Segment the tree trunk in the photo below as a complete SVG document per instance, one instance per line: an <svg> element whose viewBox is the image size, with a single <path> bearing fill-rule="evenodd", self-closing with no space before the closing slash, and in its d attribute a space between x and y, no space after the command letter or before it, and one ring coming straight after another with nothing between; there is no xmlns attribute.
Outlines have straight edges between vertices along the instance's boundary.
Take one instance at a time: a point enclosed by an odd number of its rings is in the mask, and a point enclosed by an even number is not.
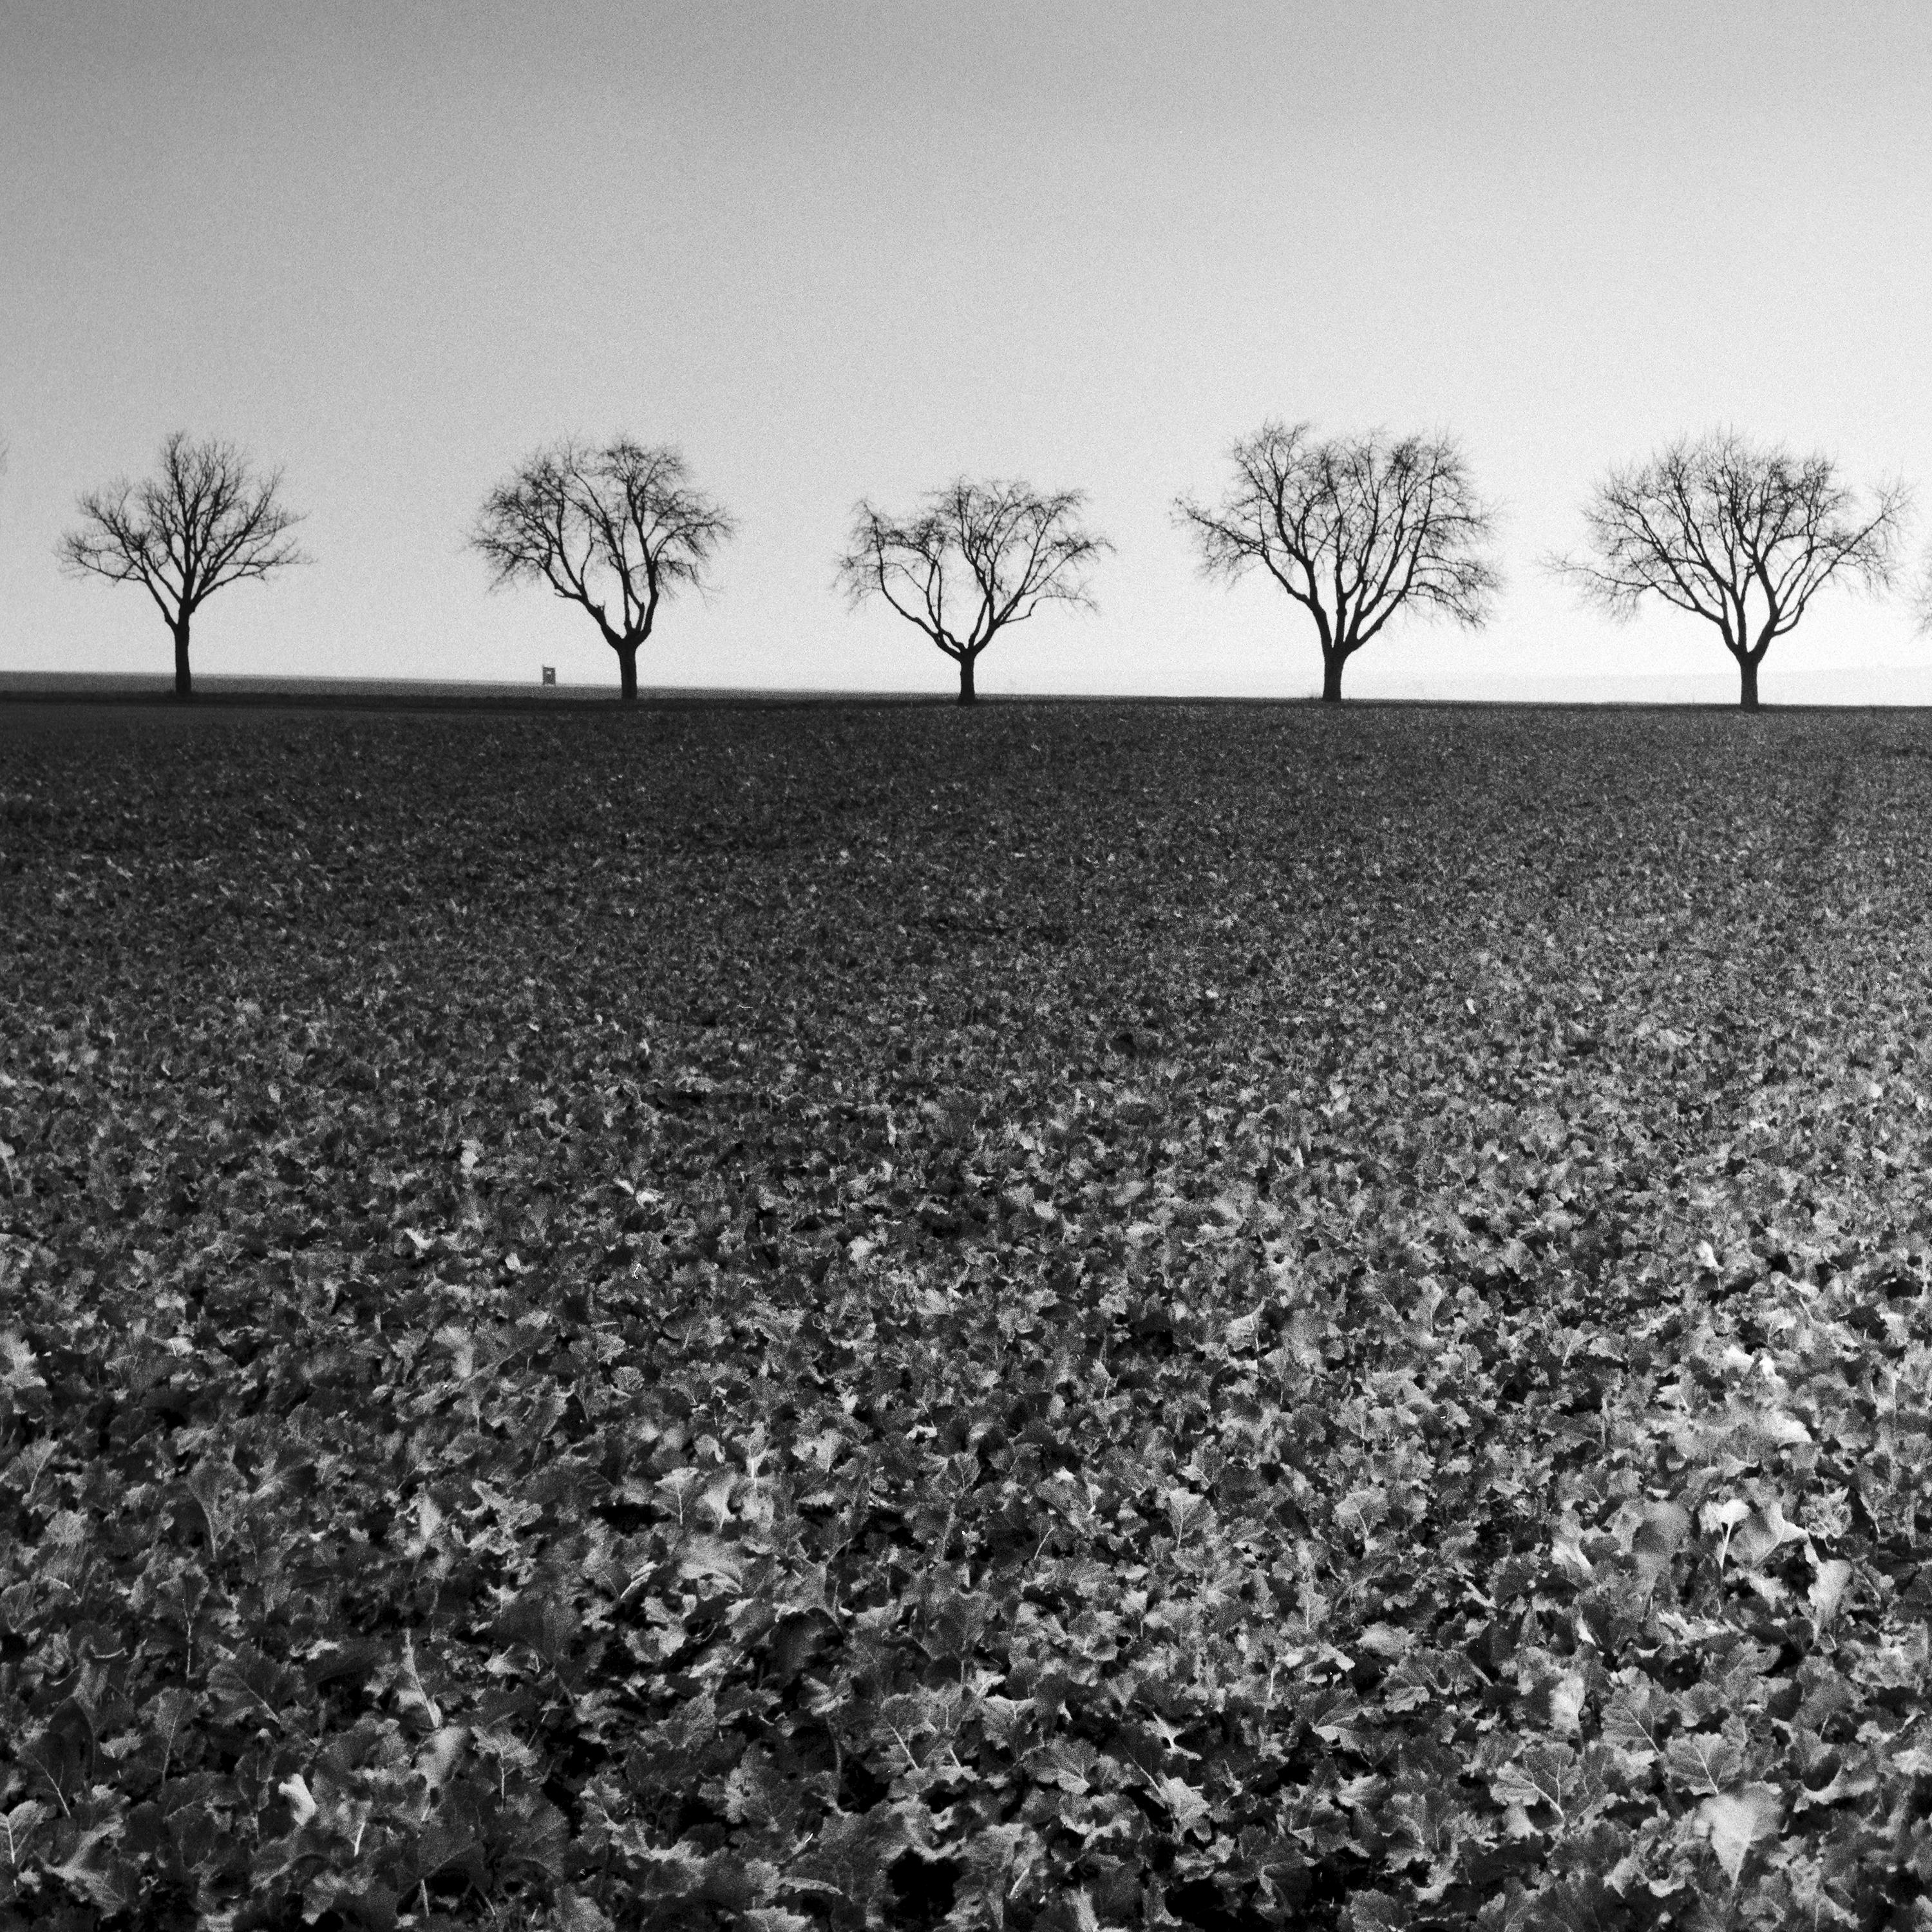
<svg viewBox="0 0 1932 1932"><path fill-rule="evenodd" d="M638 646L636 641L626 641L615 646L620 668L620 702L634 705L638 700L637 657Z"/></svg>
<svg viewBox="0 0 1932 1932"><path fill-rule="evenodd" d="M184 612L172 626L174 644L175 694L178 700L188 700L194 695L189 651L190 618Z"/></svg>
<svg viewBox="0 0 1932 1932"><path fill-rule="evenodd" d="M1741 685L1740 706L1745 710L1756 712L1760 707L1758 678L1758 660L1747 655L1740 658Z"/></svg>
<svg viewBox="0 0 1932 1932"><path fill-rule="evenodd" d="M1322 698L1324 702L1339 703L1342 698L1342 673L1345 660L1340 652L1324 655L1324 677Z"/></svg>
<svg viewBox="0 0 1932 1932"><path fill-rule="evenodd" d="M976 652L964 652L959 658L960 686L958 702L960 705L970 705L976 702L974 674Z"/></svg>

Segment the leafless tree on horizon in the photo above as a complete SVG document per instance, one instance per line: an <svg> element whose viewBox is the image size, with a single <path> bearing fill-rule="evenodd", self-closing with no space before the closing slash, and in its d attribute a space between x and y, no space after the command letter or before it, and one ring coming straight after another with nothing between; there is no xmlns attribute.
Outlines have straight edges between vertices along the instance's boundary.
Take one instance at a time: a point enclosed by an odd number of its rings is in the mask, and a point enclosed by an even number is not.
<svg viewBox="0 0 1932 1932"><path fill-rule="evenodd" d="M1324 667L1322 698L1339 702L1344 666L1406 605L1474 628L1485 620L1500 578L1484 552L1494 532L1494 512L1478 496L1460 447L1448 436L1391 438L1383 431L1319 440L1308 422L1289 425L1273 418L1230 448L1234 480L1220 504L1208 507L1190 494L1175 500L1175 518L1195 536L1204 574L1232 584L1258 566L1312 616Z"/></svg>
<svg viewBox="0 0 1932 1932"><path fill-rule="evenodd" d="M1864 504L1823 454L1796 458L1783 445L1757 446L1731 428L1674 441L1650 459L1610 471L1585 508L1588 554L1552 556L1547 566L1578 586L1586 601L1618 620L1628 619L1651 595L1713 624L1739 668L1741 708L1759 709L1758 668L1773 640L1794 628L1816 592L1837 576L1870 591L1892 584L1911 495L1902 482L1880 485Z"/></svg>
<svg viewBox="0 0 1932 1932"><path fill-rule="evenodd" d="M1922 635L1932 635L1932 544L1928 544L1921 562L1919 575L1913 591L1912 607L1916 632Z"/></svg>
<svg viewBox="0 0 1932 1932"><path fill-rule="evenodd" d="M468 541L491 565L493 589L525 580L546 582L557 596L579 605L592 617L619 661L622 702L637 701L637 651L652 634L661 602L681 586L703 591L706 569L736 525L722 506L692 485L682 454L671 446L644 446L621 434L601 447L568 438L535 453L487 497Z"/></svg>
<svg viewBox="0 0 1932 1932"><path fill-rule="evenodd" d="M247 457L234 444L218 439L196 441L176 430L163 444L157 474L135 484L123 477L77 500L82 524L61 538L56 553L68 574L141 584L160 610L173 637L176 698L193 697L190 644L193 616L209 596L231 583L265 579L274 572L308 561L287 532L302 519L280 502L281 470L256 475Z"/></svg>
<svg viewBox="0 0 1932 1932"><path fill-rule="evenodd" d="M876 594L958 664L960 705L976 702L976 661L1001 631L1030 616L1042 602L1095 608L1083 574L1112 544L1075 520L1087 499L1078 489L1042 494L1019 480L974 482L962 477L927 495L918 513L903 520L887 517L867 500L856 506L850 547L837 562L838 579L854 607Z"/></svg>

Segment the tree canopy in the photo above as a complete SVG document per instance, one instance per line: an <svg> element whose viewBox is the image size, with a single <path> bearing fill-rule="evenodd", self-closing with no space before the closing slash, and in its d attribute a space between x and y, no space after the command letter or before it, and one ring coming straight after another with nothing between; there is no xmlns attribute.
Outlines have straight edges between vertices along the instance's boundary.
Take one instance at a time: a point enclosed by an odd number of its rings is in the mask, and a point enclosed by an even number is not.
<svg viewBox="0 0 1932 1932"><path fill-rule="evenodd" d="M1474 627L1484 621L1500 578L1485 554L1494 528L1493 513L1477 495L1460 448L1448 437L1390 437L1382 431L1320 440L1307 422L1288 425L1273 419L1230 449L1234 477L1222 500L1210 506L1189 494L1176 500L1176 518L1196 538L1204 574L1232 583L1261 568L1312 616L1323 656L1324 700L1340 700L1343 666L1407 605Z"/></svg>
<svg viewBox="0 0 1932 1932"><path fill-rule="evenodd" d="M720 503L693 485L682 453L670 446L646 446L621 434L602 446L567 439L532 454L487 496L470 539L491 567L493 588L524 582L542 582L590 614L619 660L622 699L636 701L638 649L651 635L662 602L681 588L701 590L715 554L735 532L735 520Z"/></svg>
<svg viewBox="0 0 1932 1932"><path fill-rule="evenodd" d="M1822 454L1798 457L1781 445L1760 446L1729 429L1674 441L1649 459L1609 472L1586 506L1586 552L1552 559L1552 567L1580 588L1588 602L1615 618L1628 618L1653 596L1714 626L1740 670L1742 706L1758 708L1758 668L1774 640L1794 629L1816 593L1836 578L1872 590L1892 584L1910 496L1902 483L1885 484L1863 497L1841 480L1835 464Z"/></svg>
<svg viewBox="0 0 1932 1932"><path fill-rule="evenodd" d="M289 533L301 518L280 501L281 472L257 473L244 454L232 443L216 438L198 441L178 430L165 440L155 473L136 484L123 478L79 498L81 524L62 538L57 553L69 573L140 584L147 590L168 623L175 641L176 694L184 699L192 695L190 643L192 616L208 596L230 583L264 579L275 572L306 560Z"/></svg>
<svg viewBox="0 0 1932 1932"><path fill-rule="evenodd" d="M917 512L904 520L889 517L867 500L856 506L849 548L838 562L838 578L855 604L876 594L959 665L961 704L975 702L976 659L1000 632L1030 616L1043 603L1058 602L1094 608L1086 571L1112 544L1076 520L1087 499L1077 489L1042 493L1018 480L976 482L962 478L928 494Z"/></svg>

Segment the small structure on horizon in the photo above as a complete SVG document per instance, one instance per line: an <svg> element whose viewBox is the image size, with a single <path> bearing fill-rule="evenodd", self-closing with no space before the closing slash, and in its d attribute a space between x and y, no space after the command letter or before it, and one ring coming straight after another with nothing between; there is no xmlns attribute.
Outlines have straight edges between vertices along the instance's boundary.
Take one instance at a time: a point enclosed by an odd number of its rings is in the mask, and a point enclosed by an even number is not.
<svg viewBox="0 0 1932 1932"><path fill-rule="evenodd" d="M542 668L542 683L546 686L555 686L556 681L555 666L544 664Z"/></svg>

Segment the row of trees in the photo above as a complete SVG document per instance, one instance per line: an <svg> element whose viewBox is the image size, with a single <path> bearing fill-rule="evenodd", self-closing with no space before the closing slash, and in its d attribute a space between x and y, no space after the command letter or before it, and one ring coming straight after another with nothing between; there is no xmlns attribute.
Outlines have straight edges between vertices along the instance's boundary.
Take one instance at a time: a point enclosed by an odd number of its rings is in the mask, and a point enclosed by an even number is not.
<svg viewBox="0 0 1932 1932"><path fill-rule="evenodd" d="M1270 422L1231 449L1232 479L1218 500L1179 497L1174 514L1195 539L1204 574L1228 583L1262 572L1308 614L1322 653L1324 699L1339 701L1346 664L1404 610L1478 627L1487 618L1501 581L1490 554L1496 520L1452 439L1369 434L1322 439L1307 425ZM1793 629L1817 593L1834 580L1875 591L1894 585L1910 503L1902 484L1857 492L1825 456L1802 457L1724 431L1673 442L1647 460L1608 472L1588 500L1584 546L1546 561L1600 609L1623 618L1654 597L1712 623L1739 668L1741 704L1757 708L1759 668L1773 641ZM678 451L620 437L600 446L568 440L536 453L488 495L469 537L497 586L542 584L588 614L617 658L623 700L637 698L637 659L667 598L698 587L736 526L727 509L694 484ZM962 478L929 494L909 517L859 503L837 578L854 604L880 598L958 665L960 703L975 700L976 661L998 636L1048 602L1090 606L1090 568L1112 546L1083 523L1084 493ZM262 474L230 443L170 436L154 475L86 494L58 554L70 572L142 585L172 633L177 695L190 696L190 636L194 614L216 590L302 562L278 471ZM1918 617L1932 630L1932 559Z"/></svg>

